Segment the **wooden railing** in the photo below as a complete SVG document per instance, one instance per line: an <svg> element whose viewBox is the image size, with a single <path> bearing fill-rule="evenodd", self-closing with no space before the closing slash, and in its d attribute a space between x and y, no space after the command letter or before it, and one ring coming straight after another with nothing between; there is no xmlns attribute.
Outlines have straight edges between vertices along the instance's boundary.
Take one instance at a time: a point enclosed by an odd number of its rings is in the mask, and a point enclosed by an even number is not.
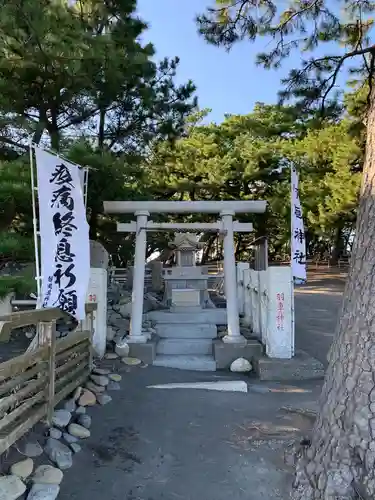
<svg viewBox="0 0 375 500"><path fill-rule="evenodd" d="M13 329L31 325L38 325L38 344L36 349L18 356L0 364L0 455L4 452L40 420L45 419L50 426L55 406L85 381L88 377L92 369L93 357L92 342L93 328L93 314L97 307L94 303L86 304L86 320L81 323L81 329L68 334L65 338L56 339L56 321L67 316L60 309L54 308L18 312L0 317L0 338L4 336L9 337Z"/></svg>

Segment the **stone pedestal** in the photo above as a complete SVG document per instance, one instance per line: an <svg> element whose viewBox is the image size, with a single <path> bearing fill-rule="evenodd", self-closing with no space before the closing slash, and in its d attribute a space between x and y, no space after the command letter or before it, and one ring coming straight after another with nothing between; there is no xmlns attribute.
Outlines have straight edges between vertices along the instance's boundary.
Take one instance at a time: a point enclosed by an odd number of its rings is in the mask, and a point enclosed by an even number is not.
<svg viewBox="0 0 375 500"><path fill-rule="evenodd" d="M199 307L201 302L200 294L200 290L194 289L180 289L176 288L172 290L172 295L171 299L172 301L172 306L177 307Z"/></svg>
<svg viewBox="0 0 375 500"><path fill-rule="evenodd" d="M154 361L156 356L156 352L157 340L153 338L145 343L129 343L129 356L134 357L140 359L143 363L148 365L152 365Z"/></svg>
<svg viewBox="0 0 375 500"><path fill-rule="evenodd" d="M261 343L255 340L247 340L242 344L229 344L223 343L220 339L213 342L214 356L216 362L217 369L229 369L232 362L239 358L244 358L253 363L254 360L262 356L263 350Z"/></svg>
<svg viewBox="0 0 375 500"><path fill-rule="evenodd" d="M163 275L165 286L163 302L166 307L172 307L172 291L178 289L189 289L198 291L200 296L200 306L203 308L213 308L215 307L210 298L208 290L208 281L209 275L202 275L202 268L193 266L191 267L179 267L167 268L163 270Z"/></svg>

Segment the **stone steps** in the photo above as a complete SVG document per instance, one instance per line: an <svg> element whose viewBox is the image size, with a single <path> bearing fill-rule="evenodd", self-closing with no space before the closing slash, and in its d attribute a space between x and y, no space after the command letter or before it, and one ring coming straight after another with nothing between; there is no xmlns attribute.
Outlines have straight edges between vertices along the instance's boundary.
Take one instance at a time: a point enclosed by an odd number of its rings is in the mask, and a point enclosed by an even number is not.
<svg viewBox="0 0 375 500"><path fill-rule="evenodd" d="M213 350L212 339L199 339L183 338L179 339L175 338L163 338L165 339L160 339L157 345L156 352L157 354L174 355L184 354L187 355L213 355Z"/></svg>
<svg viewBox="0 0 375 500"><path fill-rule="evenodd" d="M205 355L165 355L161 354L157 355L153 364L155 366L164 367L187 370L198 371L216 371L216 363L213 356Z"/></svg>
<svg viewBox="0 0 375 500"><path fill-rule="evenodd" d="M161 338L184 339L188 340L191 339L213 339L217 337L217 328L215 324L195 323L186 323L182 320L180 324L174 323L170 324L164 323L157 323L155 327L157 335Z"/></svg>
<svg viewBox="0 0 375 500"><path fill-rule="evenodd" d="M178 312L174 312L163 310L155 311L151 311L146 314L144 319L154 321L158 324L202 324L223 325L227 325L227 318L226 309L204 309L199 312L190 313Z"/></svg>

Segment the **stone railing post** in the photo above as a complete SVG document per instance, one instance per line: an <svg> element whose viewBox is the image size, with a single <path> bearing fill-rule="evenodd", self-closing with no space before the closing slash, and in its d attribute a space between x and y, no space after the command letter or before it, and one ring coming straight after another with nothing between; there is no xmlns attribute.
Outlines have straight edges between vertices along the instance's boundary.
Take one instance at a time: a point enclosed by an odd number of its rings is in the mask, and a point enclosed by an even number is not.
<svg viewBox="0 0 375 500"><path fill-rule="evenodd" d="M142 332L143 307L144 295L145 267L146 254L147 236L147 223L149 212L144 210L142 211L138 211L134 214L137 218L136 225L136 241L135 248L134 269L133 280L132 303L130 333L126 340L131 343L147 343L147 337Z"/></svg>
<svg viewBox="0 0 375 500"><path fill-rule="evenodd" d="M227 311L228 333L223 339L223 342L228 343L246 343L246 339L240 334L239 318L237 294L237 281L235 255L233 224L233 220L234 212L230 211L222 211L221 216L223 224L224 236L223 246L224 248L224 283Z"/></svg>

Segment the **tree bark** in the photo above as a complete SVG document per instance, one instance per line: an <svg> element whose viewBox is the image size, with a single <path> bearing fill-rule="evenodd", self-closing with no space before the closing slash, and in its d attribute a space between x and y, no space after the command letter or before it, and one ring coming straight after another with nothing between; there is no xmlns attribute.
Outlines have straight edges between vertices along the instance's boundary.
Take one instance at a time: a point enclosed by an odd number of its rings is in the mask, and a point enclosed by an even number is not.
<svg viewBox="0 0 375 500"><path fill-rule="evenodd" d="M47 123L49 124L47 126L48 132L50 136L52 150L59 151L60 139L60 132L58 126L58 113L57 109L51 107L51 121Z"/></svg>
<svg viewBox="0 0 375 500"><path fill-rule="evenodd" d="M329 364L322 392L320 404L321 409L313 430L311 443L297 463L293 496L294 500L341 500L375 497L375 90L373 89L370 98L370 106L368 114L366 151L356 230L356 238L353 248L352 258L340 317L334 342L329 354Z"/></svg>
<svg viewBox="0 0 375 500"><path fill-rule="evenodd" d="M91 208L91 212L89 220L89 236L90 240L97 240L98 236L99 215L99 213L95 208Z"/></svg>
<svg viewBox="0 0 375 500"><path fill-rule="evenodd" d="M106 112L106 108L102 106L100 109L99 117L98 138L98 148L103 151L104 145L105 125Z"/></svg>

